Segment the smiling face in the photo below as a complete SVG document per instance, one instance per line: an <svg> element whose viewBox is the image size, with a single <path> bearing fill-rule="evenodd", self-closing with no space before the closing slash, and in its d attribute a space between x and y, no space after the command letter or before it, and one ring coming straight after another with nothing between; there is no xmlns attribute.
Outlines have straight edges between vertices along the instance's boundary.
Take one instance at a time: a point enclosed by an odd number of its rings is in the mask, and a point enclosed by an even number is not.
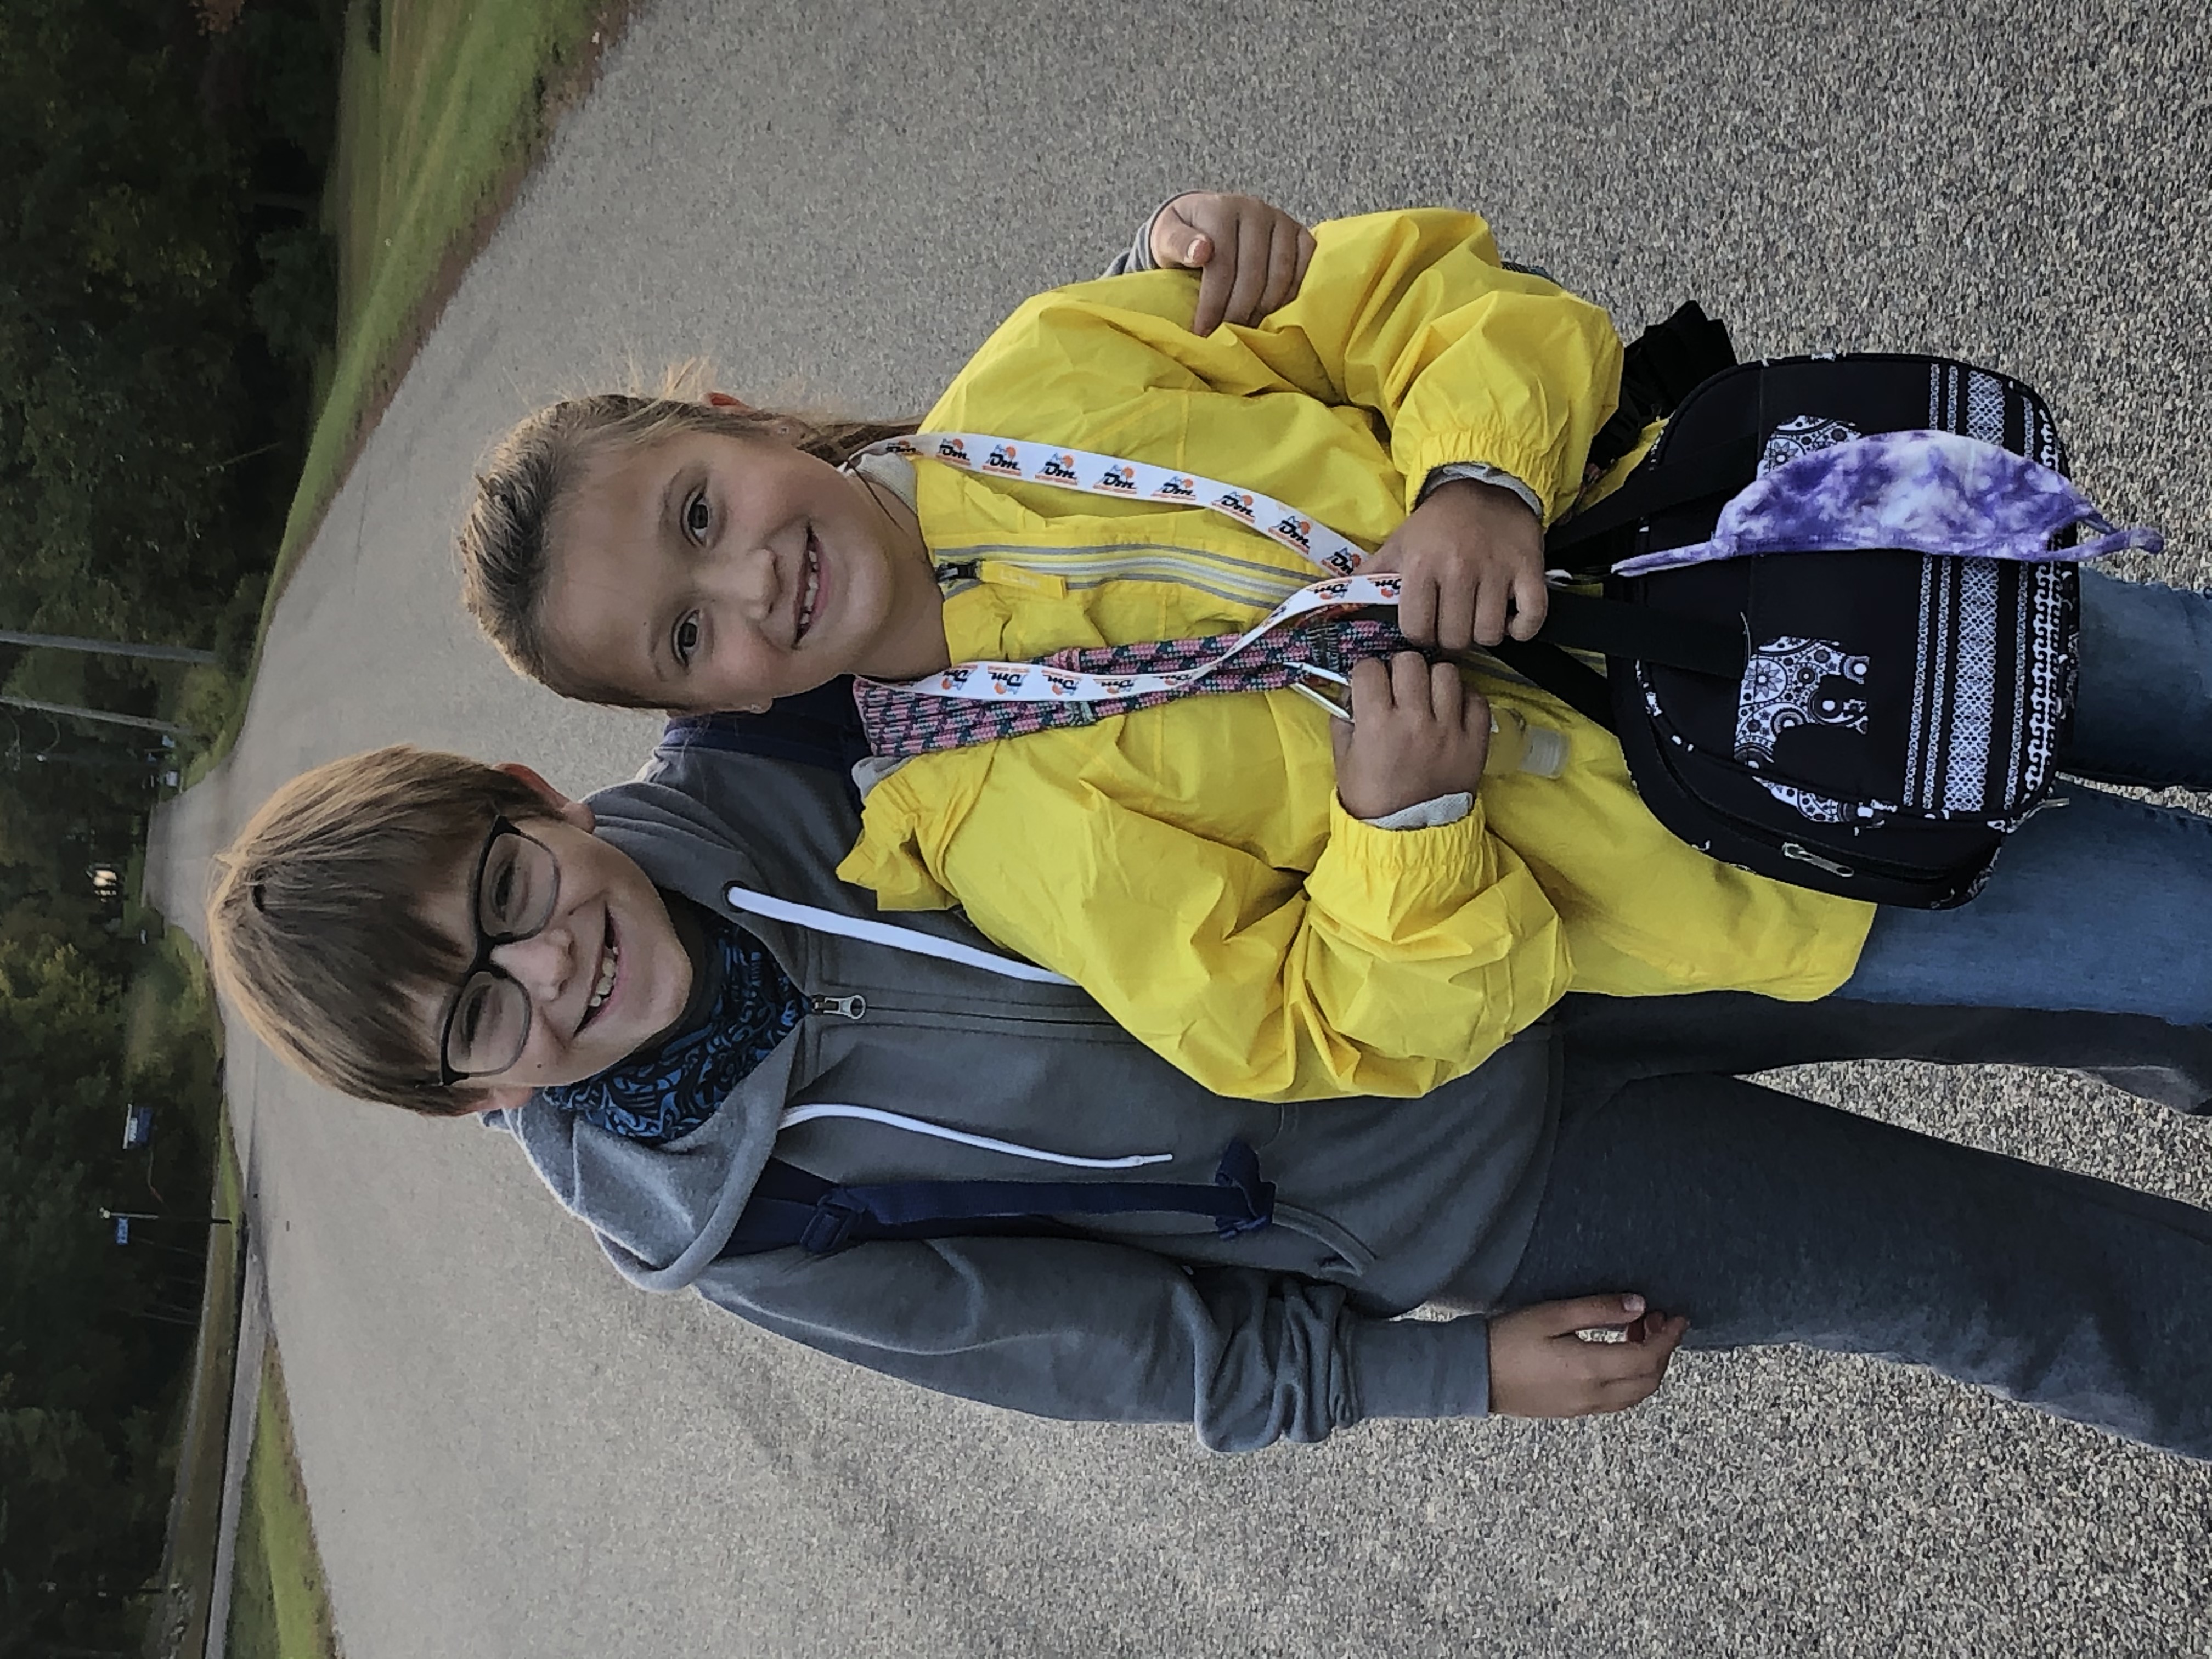
<svg viewBox="0 0 2212 1659"><path fill-rule="evenodd" d="M544 927L530 938L494 947L490 961L528 995L528 1039L519 1060L497 1074L469 1079L461 1087L481 1097L481 1109L519 1105L537 1088L582 1081L610 1068L653 1042L673 1026L685 1008L692 986L692 965L659 893L632 859L592 833L590 809L580 803L562 802L556 817L533 817L517 825L550 854L558 875L557 898ZM472 859L425 901L422 915L466 951L476 941ZM417 1000L416 1016L424 1024L433 1052L459 989L458 983L441 995Z"/></svg>
<svg viewBox="0 0 2212 1659"><path fill-rule="evenodd" d="M540 619L547 653L573 682L648 706L696 711L756 708L850 672L908 679L945 665L940 595L914 520L859 479L772 437L691 431L593 453L551 517Z"/></svg>

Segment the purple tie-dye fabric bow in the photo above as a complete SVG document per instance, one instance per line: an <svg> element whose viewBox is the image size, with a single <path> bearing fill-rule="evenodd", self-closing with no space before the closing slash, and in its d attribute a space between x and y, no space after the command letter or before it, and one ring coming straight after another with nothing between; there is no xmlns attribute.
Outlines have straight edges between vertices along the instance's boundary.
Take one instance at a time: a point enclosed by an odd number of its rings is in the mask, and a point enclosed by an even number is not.
<svg viewBox="0 0 2212 1659"><path fill-rule="evenodd" d="M2029 562L2087 560L2124 549L2162 551L2162 537L2148 528L2115 529L2063 475L1997 446L1946 432L1914 429L1858 438L1808 453L1771 470L1733 498L1722 511L1710 541L1634 557L1613 567L1617 574L1633 576L1725 558L1795 552L1899 548L1927 553ZM2094 539L2064 549L2051 545L2057 533L2077 524L2095 533Z"/></svg>

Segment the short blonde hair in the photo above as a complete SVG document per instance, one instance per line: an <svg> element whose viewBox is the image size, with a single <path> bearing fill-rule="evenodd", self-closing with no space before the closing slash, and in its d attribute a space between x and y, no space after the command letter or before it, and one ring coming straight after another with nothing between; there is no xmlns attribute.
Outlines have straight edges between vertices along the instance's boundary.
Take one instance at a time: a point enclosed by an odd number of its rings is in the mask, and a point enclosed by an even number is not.
<svg viewBox="0 0 2212 1659"><path fill-rule="evenodd" d="M815 418L665 395L603 394L563 400L532 415L513 428L488 457L476 479L477 494L455 538L464 605L514 669L566 697L613 706L649 706L550 652L543 621L550 532L562 505L591 460L610 449L646 447L680 433L707 432L744 437L774 437L839 467L876 441L915 431L914 423Z"/></svg>
<svg viewBox="0 0 2212 1659"><path fill-rule="evenodd" d="M324 764L291 781L263 805L217 861L208 909L211 968L217 984L262 1039L296 1068L337 1091L434 1115L460 1115L479 1103L464 1086L440 1087L436 1039L416 1010L443 1000L468 966L468 942L452 938L427 918L425 901L446 885L466 881L471 862L500 815L519 822L548 817L547 803L520 778L461 757L397 744Z"/></svg>

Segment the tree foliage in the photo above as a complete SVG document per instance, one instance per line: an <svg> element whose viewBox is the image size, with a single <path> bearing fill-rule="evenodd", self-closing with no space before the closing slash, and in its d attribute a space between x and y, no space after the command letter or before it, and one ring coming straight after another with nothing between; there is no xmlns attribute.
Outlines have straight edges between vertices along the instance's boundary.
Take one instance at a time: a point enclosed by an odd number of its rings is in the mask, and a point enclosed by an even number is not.
<svg viewBox="0 0 2212 1659"><path fill-rule="evenodd" d="M312 360L330 341L332 259L314 207L333 125L343 0L0 0L0 627L215 646L241 666L307 433ZM149 1229L167 1249L116 1249L100 1207L191 1210L203 1201L211 1151L167 1120L161 1155L197 1166L153 1201L143 1159L119 1148L125 1077L123 983L136 942L118 937L115 908L92 896L86 865L124 861L142 836L148 793L119 737L41 732L41 717L0 713L0 1654L136 1647L145 1610L130 1597L158 1563L167 1492L159 1463L162 1425L173 1420L192 1334L174 1310L198 1299L199 1231ZM135 664L0 649L0 677L18 694L137 712L151 708L155 682Z"/></svg>
<svg viewBox="0 0 2212 1659"><path fill-rule="evenodd" d="M240 586L266 570L271 489L280 507L306 434L301 356L328 327L327 246L299 204L325 161L334 76L333 23L312 0L256 0L223 36L203 36L184 0L5 0L0 9L0 617L52 631L210 640ZM284 337L273 348L264 319Z"/></svg>

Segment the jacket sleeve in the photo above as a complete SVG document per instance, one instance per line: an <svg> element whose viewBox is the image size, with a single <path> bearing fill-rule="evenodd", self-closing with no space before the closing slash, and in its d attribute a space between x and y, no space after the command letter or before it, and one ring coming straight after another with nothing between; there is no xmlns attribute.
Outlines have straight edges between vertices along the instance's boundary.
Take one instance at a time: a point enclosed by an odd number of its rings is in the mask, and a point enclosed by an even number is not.
<svg viewBox="0 0 2212 1659"><path fill-rule="evenodd" d="M1481 1318L1389 1321L1352 1311L1341 1287L1246 1267L1188 1267L1129 1246L1102 1241L1005 1237L866 1243L825 1258L789 1249L714 1263L696 1285L710 1301L762 1327L836 1357L943 1394L1063 1420L1194 1423L1201 1443L1217 1452L1249 1451L1284 1439L1313 1443L1366 1418L1482 1415L1488 1407L1487 1323Z"/></svg>
<svg viewBox="0 0 2212 1659"><path fill-rule="evenodd" d="M1063 398L1093 410L1102 442L1110 436L1117 398L1211 391L1243 398L1293 391L1332 406L1359 408L1377 419L1410 512L1436 468L1469 463L1498 469L1530 488L1551 520L1571 504L1581 489L1590 442L1618 404L1622 347L1607 312L1537 274L1502 264L1486 222L1470 213L1425 209L1372 215L1315 226L1316 248L1297 298L1250 326L1228 325L1201 339L1188 333L1188 276L1163 273L1141 283L1081 284L1029 301L969 366L925 427L955 426L1032 405L1040 362L1085 384Z"/></svg>
<svg viewBox="0 0 2212 1659"><path fill-rule="evenodd" d="M1436 828L1389 831L1358 822L1332 799L1330 838L1310 873L1277 869L1244 849L1197 834L1071 783L1068 787L978 788L954 829L933 812L903 814L912 840L894 850L867 836L839 873L877 890L886 908L939 906L956 896L976 926L1002 945L1073 978L1128 1032L1212 1091L1279 1102L1358 1095L1416 1097L1474 1068L1565 994L1571 973L1564 928L1549 900L1515 851L1488 833L1480 799L1463 819ZM916 890L911 883L925 867L942 888ZM881 787L896 801L903 785L896 775Z"/></svg>

